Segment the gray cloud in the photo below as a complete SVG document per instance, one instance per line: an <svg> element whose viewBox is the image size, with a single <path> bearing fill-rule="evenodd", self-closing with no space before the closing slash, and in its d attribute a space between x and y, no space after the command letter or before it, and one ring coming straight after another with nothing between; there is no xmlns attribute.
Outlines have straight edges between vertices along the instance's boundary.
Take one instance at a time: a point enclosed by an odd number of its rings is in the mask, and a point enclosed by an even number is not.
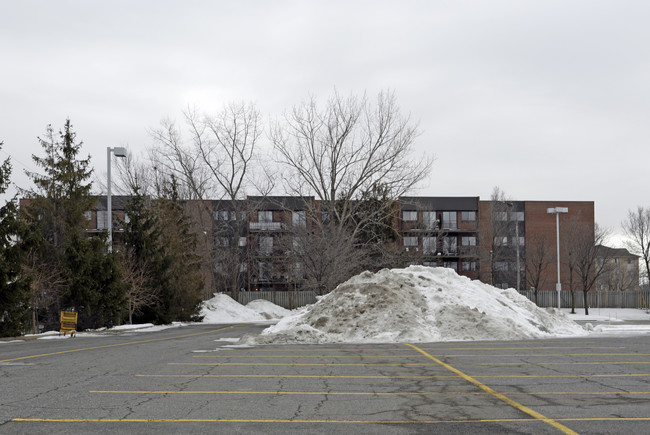
<svg viewBox="0 0 650 435"><path fill-rule="evenodd" d="M425 195L488 195L495 184L517 199L596 200L597 221L616 228L628 209L645 203L645 162L649 161L648 140L650 41L650 3L638 1L363 1L359 2L267 1L220 2L204 1L119 2L26 1L1 4L0 49L4 65L0 68L0 139L6 142L0 157L13 156L16 183L26 184L21 165L31 166L31 154L40 152L36 139L50 122L58 129L69 115L99 173L105 170L105 146L126 145L138 152L151 144L146 131L167 116L176 117L189 104L211 111L232 100L255 101L267 116L275 116L311 94L326 98L336 87L341 93L366 91L371 95L386 87L395 90L403 110L421 123L418 149L437 155L433 176L417 193Z"/></svg>

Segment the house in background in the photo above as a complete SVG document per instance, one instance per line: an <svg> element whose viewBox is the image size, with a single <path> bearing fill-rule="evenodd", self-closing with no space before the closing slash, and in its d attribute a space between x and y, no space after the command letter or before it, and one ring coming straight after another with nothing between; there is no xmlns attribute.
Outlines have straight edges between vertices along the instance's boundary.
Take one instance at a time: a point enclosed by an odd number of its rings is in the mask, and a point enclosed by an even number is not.
<svg viewBox="0 0 650 435"><path fill-rule="evenodd" d="M604 260L606 262L603 274L598 281L597 288L600 291L637 291L640 289L639 276L639 255L631 254L627 249L621 248L611 248L600 244L597 248L597 260L601 265Z"/></svg>

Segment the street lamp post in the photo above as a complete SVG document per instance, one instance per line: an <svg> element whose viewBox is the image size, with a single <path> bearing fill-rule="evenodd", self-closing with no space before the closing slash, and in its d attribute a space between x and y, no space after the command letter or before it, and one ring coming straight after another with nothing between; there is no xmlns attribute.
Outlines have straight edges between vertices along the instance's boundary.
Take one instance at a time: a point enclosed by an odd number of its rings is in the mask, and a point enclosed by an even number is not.
<svg viewBox="0 0 650 435"><path fill-rule="evenodd" d="M123 147L107 147L107 216L108 238L108 252L112 252L113 243L112 232L113 223L112 214L111 189L112 182L111 181L111 152L117 157L126 157L126 149Z"/></svg>
<svg viewBox="0 0 650 435"><path fill-rule="evenodd" d="M561 307L561 291L560 268L560 254L559 231L559 213L568 213L568 207L557 207L553 208L548 208L547 211L548 214L556 214L556 236L557 258L557 281L556 288L558 299L558 309L562 308Z"/></svg>

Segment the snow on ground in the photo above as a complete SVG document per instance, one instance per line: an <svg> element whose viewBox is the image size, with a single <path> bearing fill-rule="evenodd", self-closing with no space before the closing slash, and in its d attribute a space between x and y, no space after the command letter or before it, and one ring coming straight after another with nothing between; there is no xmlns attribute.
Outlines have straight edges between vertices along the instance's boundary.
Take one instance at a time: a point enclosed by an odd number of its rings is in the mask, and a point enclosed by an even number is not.
<svg viewBox="0 0 650 435"><path fill-rule="evenodd" d="M203 302L200 312L203 317L203 323L231 323L258 322L267 321L266 317L254 310L240 304L227 295L223 294L216 294L213 298Z"/></svg>
<svg viewBox="0 0 650 435"><path fill-rule="evenodd" d="M640 321L650 321L650 310L644 309L631 309L609 308L593 308L589 308L589 315L584 315L584 308L575 308L575 314L570 314L571 308L562 308L562 311L573 320L583 321L606 322Z"/></svg>
<svg viewBox="0 0 650 435"><path fill-rule="evenodd" d="M572 319L585 323L585 328L590 331L595 335L620 336L646 334L650 333L650 310L644 309L627 309L605 308L589 308L589 315L584 315L584 309L576 309L576 314L570 314L570 309L562 309Z"/></svg>
<svg viewBox="0 0 650 435"><path fill-rule="evenodd" d="M291 311L277 305L269 301L262 299L255 299L244 306L260 314L265 318L270 320L273 319L280 319L285 317L291 314Z"/></svg>
<svg viewBox="0 0 650 435"><path fill-rule="evenodd" d="M405 269L385 269L376 273L364 272L343 283L316 303L280 320L277 324L266 329L258 336L244 336L242 344L355 342L425 342L467 340L509 340L586 335L587 331L557 309L541 309L513 289L502 290L459 275L451 269L411 266Z"/></svg>

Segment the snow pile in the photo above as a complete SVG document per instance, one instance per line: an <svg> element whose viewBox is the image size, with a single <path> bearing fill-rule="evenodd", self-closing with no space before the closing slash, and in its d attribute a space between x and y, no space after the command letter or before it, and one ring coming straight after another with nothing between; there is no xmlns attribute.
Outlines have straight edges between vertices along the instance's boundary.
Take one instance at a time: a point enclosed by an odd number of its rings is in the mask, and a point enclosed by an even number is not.
<svg viewBox="0 0 650 435"><path fill-rule="evenodd" d="M223 294L216 294L213 298L203 302L200 313L203 317L203 323L234 323L267 321L265 317L252 309L244 306L240 304L227 295Z"/></svg>
<svg viewBox="0 0 650 435"><path fill-rule="evenodd" d="M272 320L273 319L280 319L285 317L291 314L291 311L277 305L269 301L262 299L255 299L244 306L262 315L266 319Z"/></svg>
<svg viewBox="0 0 650 435"><path fill-rule="evenodd" d="M540 308L513 289L502 290L459 275L451 269L413 266L405 269L382 270L377 273L364 272L343 283L316 303L284 319L263 331L260 336L245 336L241 341L248 344L285 343L368 342L422 342L468 340L511 340L548 337L586 335L586 331L559 310Z"/></svg>

